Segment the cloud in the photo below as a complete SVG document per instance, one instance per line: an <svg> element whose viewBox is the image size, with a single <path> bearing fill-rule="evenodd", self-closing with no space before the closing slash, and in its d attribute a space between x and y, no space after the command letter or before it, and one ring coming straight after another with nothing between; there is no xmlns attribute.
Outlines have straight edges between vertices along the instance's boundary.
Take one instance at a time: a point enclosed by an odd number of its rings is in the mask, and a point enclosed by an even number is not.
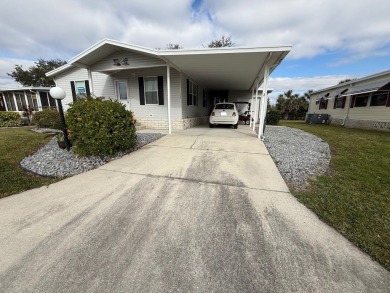
<svg viewBox="0 0 390 293"><path fill-rule="evenodd" d="M310 58L326 52L337 51L344 51L354 55L362 56L380 51L383 44L390 43L390 21L388 14L390 7L390 2L386 0L377 0L373 2L369 0L361 0L351 5L348 1L330 0L287 0L263 1L242 0L238 2L234 0L218 1L204 0L204 8L210 10L213 17L213 21L217 26L225 28L239 44L279 44L293 44L293 49L289 58ZM375 10L373 6L375 2Z"/></svg>
<svg viewBox="0 0 390 293"><path fill-rule="evenodd" d="M360 0L352 5L348 1L330 0L277 0L273 1L231 0L135 0L129 1L109 0L58 0L54 1L44 0L25 1L21 0L2 0L2 16L0 20L0 57L33 60L39 58L48 59L57 58L67 60L104 38L109 38L120 41L152 48L164 48L169 43L177 43L186 48L197 48L223 35L231 36L233 42L238 46L252 46L293 45L293 49L286 58L295 60L310 59L325 54L333 56L326 66L341 66L374 56L390 56L390 19L388 15L390 4L389 0Z"/></svg>
<svg viewBox="0 0 390 293"><path fill-rule="evenodd" d="M21 87L21 85L16 82L10 77L6 74L12 72L14 69L16 64L21 65L24 69L28 69L29 67L34 65L34 61L24 60L25 59L5 58L1 58L0 61L0 88L14 88Z"/></svg>

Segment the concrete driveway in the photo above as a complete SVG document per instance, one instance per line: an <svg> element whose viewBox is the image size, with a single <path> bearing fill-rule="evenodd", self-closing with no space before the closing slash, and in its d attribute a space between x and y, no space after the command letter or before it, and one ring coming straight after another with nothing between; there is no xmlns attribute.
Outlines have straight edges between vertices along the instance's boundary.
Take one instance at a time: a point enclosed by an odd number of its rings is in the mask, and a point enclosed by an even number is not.
<svg viewBox="0 0 390 293"><path fill-rule="evenodd" d="M246 126L240 126L237 130L225 129L194 128L167 136L137 151L97 169L62 181L55 184L8 197L0 200L0 292L390 292L390 273L321 221L291 195L264 146Z"/></svg>

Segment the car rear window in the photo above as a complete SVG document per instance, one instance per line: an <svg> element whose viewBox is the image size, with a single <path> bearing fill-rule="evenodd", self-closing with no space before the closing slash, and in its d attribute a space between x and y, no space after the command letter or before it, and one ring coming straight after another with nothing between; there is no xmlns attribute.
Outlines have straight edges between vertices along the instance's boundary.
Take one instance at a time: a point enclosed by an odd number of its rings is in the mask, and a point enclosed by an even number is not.
<svg viewBox="0 0 390 293"><path fill-rule="evenodd" d="M232 104L217 104L215 107L215 109L223 109L234 110L234 105Z"/></svg>

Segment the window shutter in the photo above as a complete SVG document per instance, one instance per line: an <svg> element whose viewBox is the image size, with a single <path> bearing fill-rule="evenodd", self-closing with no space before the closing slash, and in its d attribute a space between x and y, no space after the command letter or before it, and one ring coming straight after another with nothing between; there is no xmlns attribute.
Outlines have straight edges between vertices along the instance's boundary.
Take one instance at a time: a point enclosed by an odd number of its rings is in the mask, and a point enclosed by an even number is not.
<svg viewBox="0 0 390 293"><path fill-rule="evenodd" d="M74 81L72 81L70 82L71 86L72 95L73 99L73 102L76 102L77 101L76 94L75 85Z"/></svg>
<svg viewBox="0 0 390 293"><path fill-rule="evenodd" d="M329 100L327 99L326 98L325 105L324 109L327 109L328 103Z"/></svg>
<svg viewBox="0 0 390 293"><path fill-rule="evenodd" d="M386 107L390 107L390 92L389 92L387 100Z"/></svg>
<svg viewBox="0 0 390 293"><path fill-rule="evenodd" d="M191 99L191 97L189 91L189 81L187 78L187 105L191 105L192 104Z"/></svg>
<svg viewBox="0 0 390 293"><path fill-rule="evenodd" d="M335 98L334 101L333 109L336 109L337 103L338 98Z"/></svg>
<svg viewBox="0 0 390 293"><path fill-rule="evenodd" d="M91 95L90 91L89 82L88 80L85 80L86 93L87 97L90 97Z"/></svg>
<svg viewBox="0 0 390 293"><path fill-rule="evenodd" d="M353 108L354 107L355 97L356 96L351 96L350 107L351 108Z"/></svg>
<svg viewBox="0 0 390 293"><path fill-rule="evenodd" d="M344 109L345 108L346 98L347 97L342 97L343 101L342 99L342 108Z"/></svg>
<svg viewBox="0 0 390 293"><path fill-rule="evenodd" d="M164 105L164 93L163 80L163 76L158 76L158 104L160 105Z"/></svg>
<svg viewBox="0 0 390 293"><path fill-rule="evenodd" d="M144 82L143 77L138 77L139 89L140 105L145 105L144 87Z"/></svg>

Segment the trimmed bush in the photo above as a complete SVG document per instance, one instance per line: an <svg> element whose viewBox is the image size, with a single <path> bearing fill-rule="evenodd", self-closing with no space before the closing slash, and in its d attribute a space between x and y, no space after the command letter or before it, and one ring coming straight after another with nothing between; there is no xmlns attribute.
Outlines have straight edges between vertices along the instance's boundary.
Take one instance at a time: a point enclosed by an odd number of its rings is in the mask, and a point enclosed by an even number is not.
<svg viewBox="0 0 390 293"><path fill-rule="evenodd" d="M44 109L43 111L37 112L33 114L32 122L39 128L41 128L62 129L62 125L59 112L55 109Z"/></svg>
<svg viewBox="0 0 390 293"><path fill-rule="evenodd" d="M12 112L0 111L0 127L14 127L21 126L22 122L20 114L17 112Z"/></svg>
<svg viewBox="0 0 390 293"><path fill-rule="evenodd" d="M277 125L279 122L282 116L280 112L276 110L271 110L267 113L266 118L266 124L271 125Z"/></svg>
<svg viewBox="0 0 390 293"><path fill-rule="evenodd" d="M89 98L75 102L67 112L66 120L70 139L72 143L74 152L80 155L87 156L91 155L100 156L114 156L120 151L127 151L136 145L136 138L135 127L132 118L132 113L126 110L123 104L116 101L109 100L93 99Z"/></svg>

